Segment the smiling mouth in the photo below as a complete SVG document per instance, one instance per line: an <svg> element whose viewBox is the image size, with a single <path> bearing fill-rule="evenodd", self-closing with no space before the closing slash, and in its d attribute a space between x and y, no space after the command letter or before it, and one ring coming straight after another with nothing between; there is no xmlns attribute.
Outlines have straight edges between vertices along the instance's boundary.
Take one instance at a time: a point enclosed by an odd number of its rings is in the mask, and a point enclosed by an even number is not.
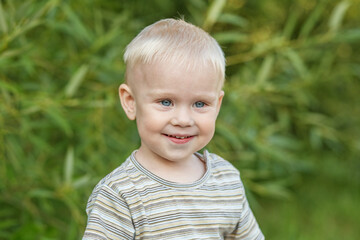
<svg viewBox="0 0 360 240"><path fill-rule="evenodd" d="M164 134L165 136L174 138L179 139L185 139L193 137L191 136L180 136L172 135Z"/></svg>

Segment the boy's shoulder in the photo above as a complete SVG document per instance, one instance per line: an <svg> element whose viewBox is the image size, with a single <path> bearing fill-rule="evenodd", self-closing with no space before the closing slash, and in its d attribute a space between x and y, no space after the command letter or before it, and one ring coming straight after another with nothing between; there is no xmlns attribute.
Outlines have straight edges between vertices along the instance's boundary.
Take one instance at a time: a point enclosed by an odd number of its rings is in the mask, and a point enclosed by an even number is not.
<svg viewBox="0 0 360 240"><path fill-rule="evenodd" d="M229 161L214 153L205 152L204 154L206 154L208 159L209 160L211 164L211 168L213 172L230 172L234 174L240 175L239 170L232 165Z"/></svg>
<svg viewBox="0 0 360 240"><path fill-rule="evenodd" d="M128 157L122 164L104 177L98 182L94 189L93 194L93 195L97 193L96 192L102 188L106 188L110 189L115 192L118 192L123 191L126 189L130 189L133 187L131 183L133 181L129 181L129 179L135 177L132 175L136 174L136 170L134 170L134 166L131 163L130 157Z"/></svg>

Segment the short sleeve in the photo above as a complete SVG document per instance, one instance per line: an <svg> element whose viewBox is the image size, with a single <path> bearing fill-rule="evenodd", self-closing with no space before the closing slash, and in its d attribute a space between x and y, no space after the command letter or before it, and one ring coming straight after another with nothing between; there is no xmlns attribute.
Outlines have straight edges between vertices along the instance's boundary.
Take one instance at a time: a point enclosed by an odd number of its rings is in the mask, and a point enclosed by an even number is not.
<svg viewBox="0 0 360 240"><path fill-rule="evenodd" d="M242 183L241 182L242 186L243 196L244 196L242 204L242 211L240 216L239 221L234 232L225 237L225 239L230 240L234 239L249 240L263 240L265 239L263 234L260 229L247 200L245 193L245 190Z"/></svg>
<svg viewBox="0 0 360 240"><path fill-rule="evenodd" d="M96 187L96 188L90 197L87 208L88 219L87 224L83 238L83 240L94 239L134 239L134 235L135 231L133 226L129 209L126 203L122 197L112 189L106 185L102 185Z"/></svg>

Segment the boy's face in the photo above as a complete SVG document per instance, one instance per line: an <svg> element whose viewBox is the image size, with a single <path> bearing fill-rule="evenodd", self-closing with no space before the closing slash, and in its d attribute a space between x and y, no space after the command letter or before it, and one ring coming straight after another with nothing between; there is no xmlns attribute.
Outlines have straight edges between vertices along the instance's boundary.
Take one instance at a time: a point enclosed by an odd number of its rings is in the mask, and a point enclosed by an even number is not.
<svg viewBox="0 0 360 240"><path fill-rule="evenodd" d="M224 93L221 89L221 85L218 73L210 66L192 71L187 70L183 67L176 64L162 63L142 65L134 69L128 80L129 85L122 84L119 91L123 108L130 119L136 119L138 130L141 140L141 145L138 151L142 156L146 156L150 160L166 160L176 162L189 160L193 157L193 153L204 147L212 139L215 129L215 123L221 104Z"/></svg>

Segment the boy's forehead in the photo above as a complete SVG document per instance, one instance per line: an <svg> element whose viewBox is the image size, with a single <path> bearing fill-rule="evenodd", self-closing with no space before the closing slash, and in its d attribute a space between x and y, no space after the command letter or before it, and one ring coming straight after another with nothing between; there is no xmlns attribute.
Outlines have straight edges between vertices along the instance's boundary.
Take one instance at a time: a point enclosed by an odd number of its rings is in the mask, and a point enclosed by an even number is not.
<svg viewBox="0 0 360 240"><path fill-rule="evenodd" d="M183 64L172 61L168 62L160 61L149 63L138 63L130 65L130 64L127 65L126 74L126 81L129 85L134 87L143 84L150 84L158 78L167 75L171 75L167 77L181 79L182 75L190 74L194 74L199 72L208 73L212 73L212 76L215 76L219 84L219 87L221 90L223 82L222 75L214 66L210 64L194 63Z"/></svg>

